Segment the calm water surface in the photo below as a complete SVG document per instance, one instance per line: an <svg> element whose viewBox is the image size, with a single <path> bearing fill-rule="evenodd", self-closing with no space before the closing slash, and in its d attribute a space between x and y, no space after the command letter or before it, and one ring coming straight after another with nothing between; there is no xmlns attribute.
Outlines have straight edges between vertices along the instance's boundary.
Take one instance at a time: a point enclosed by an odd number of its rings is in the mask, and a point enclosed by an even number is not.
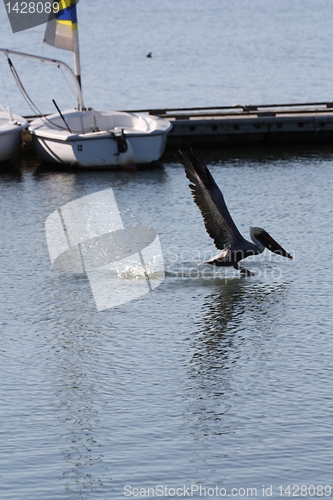
<svg viewBox="0 0 333 500"><path fill-rule="evenodd" d="M332 150L256 150L203 152L209 166L221 188L233 218L245 237L251 224L264 226L295 258L289 262L266 252L247 264L257 275L246 279L229 270L219 271L198 265L215 250L192 199L182 167L168 154L159 167L135 172L60 172L40 168L35 160L19 159L15 170L0 173L1 227L0 266L1 328L1 425L0 470L1 498L11 500L104 500L126 498L123 493L142 493L154 498L171 498L175 488L193 487L193 497L200 498L194 487L225 488L227 496L237 487L234 498L249 498L246 488L257 488L257 498L263 498L262 488L272 488L271 498L281 498L279 485L315 485L315 497L333 498L332 468L332 247ZM271 2L260 0L238 2L186 0L178 2L126 1L117 3L100 0L98 15L93 18L93 4L80 0L80 11L85 100L97 107L129 108L318 100L332 100L331 2L302 0ZM96 310L88 279L83 275L58 274L51 269L43 226L49 214L68 201L112 187L125 225L138 224L158 229L167 273L162 285L138 300L101 312ZM20 63L22 75L42 109L49 112L52 97L64 108L72 106L74 97L66 92L51 72L43 86L25 61ZM7 25L4 8L0 7L0 46L39 52L44 27L13 35ZM16 112L30 113L12 85L4 57L0 67L6 85L1 86L1 102L6 105L9 99ZM98 34L104 41L97 52ZM332 492L319 489L330 484ZM153 59L144 58L151 49Z"/></svg>
<svg viewBox="0 0 333 500"><path fill-rule="evenodd" d="M182 167L168 160L160 168L136 173L113 172L81 173L34 170L34 164L24 166L22 174L3 173L0 178L2 210L1 281L2 380L1 391L1 427L2 499L90 499L123 498L124 486L141 487L196 485L231 488L272 486L277 499L279 484L332 484L332 326L331 307L332 259L331 204L332 153L307 152L281 155L274 152L230 156L222 152L206 156L209 165L224 194L233 217L244 235L251 224L262 224L295 256L292 262L265 253L247 265L258 272L255 278L238 278L231 270L218 272L198 265L214 249L189 192ZM125 224L151 225L159 231L167 274L161 286L139 300L102 312L97 312L87 278L82 275L59 275L51 270L44 232L44 221L51 212L68 201L112 186Z"/></svg>
<svg viewBox="0 0 333 500"><path fill-rule="evenodd" d="M86 105L101 109L132 109L195 106L216 106L237 104L260 104L323 101L332 101L333 73L333 53L331 47L333 33L331 0L247 0L230 1L226 0L178 0L177 7L173 0L124 0L120 2L105 0L94 2L80 1L78 10L83 89ZM72 107L76 104L75 93L60 69L16 57L12 59L27 90L33 100L43 112L55 112L52 99L56 100L61 109ZM72 53L41 44L46 29L42 26L15 34L11 33L4 6L0 5L0 46L62 59L72 66ZM7 101L22 114L31 114L31 110L18 92L9 70L5 55L0 56L0 102L7 106ZM151 51L153 57L146 59L146 54Z"/></svg>

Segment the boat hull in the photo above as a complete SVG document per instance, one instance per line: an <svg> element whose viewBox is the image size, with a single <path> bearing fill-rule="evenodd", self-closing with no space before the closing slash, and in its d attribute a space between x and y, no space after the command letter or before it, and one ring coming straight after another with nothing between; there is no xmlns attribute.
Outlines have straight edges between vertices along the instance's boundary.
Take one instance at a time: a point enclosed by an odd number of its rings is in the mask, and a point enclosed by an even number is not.
<svg viewBox="0 0 333 500"><path fill-rule="evenodd" d="M22 130L28 126L28 123L21 117L17 115L13 115L13 121L9 121L7 113L4 112L0 112L0 162L6 162L14 159L19 152L22 140Z"/></svg>
<svg viewBox="0 0 333 500"><path fill-rule="evenodd" d="M108 112L76 111L70 110L63 113L66 123L72 132L64 129L64 122L62 129L55 130L51 123L61 123L58 115L53 115L49 118L51 124L37 120L31 123L29 129L32 135L33 144L36 152L43 162L86 168L108 168L132 165L148 164L159 159L162 155L166 145L167 133L171 128L171 124L161 118L116 112Z"/></svg>

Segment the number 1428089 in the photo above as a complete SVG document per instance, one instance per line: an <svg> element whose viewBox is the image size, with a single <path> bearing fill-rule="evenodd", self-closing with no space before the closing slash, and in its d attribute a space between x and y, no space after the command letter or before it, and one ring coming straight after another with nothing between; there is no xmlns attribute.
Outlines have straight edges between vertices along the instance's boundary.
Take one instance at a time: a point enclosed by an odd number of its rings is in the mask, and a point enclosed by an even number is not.
<svg viewBox="0 0 333 500"><path fill-rule="evenodd" d="M280 496L297 497L304 497L308 496L313 497L327 497L331 496L332 492L332 487L329 485L306 485L290 484L285 486L281 485L278 488Z"/></svg>
<svg viewBox="0 0 333 500"><path fill-rule="evenodd" d="M15 2L14 6L11 1L5 4L7 9L8 14L14 13L19 14L43 14L58 13L60 8L59 2L52 2L48 1L44 2L39 1L35 2L32 1L28 2Z"/></svg>

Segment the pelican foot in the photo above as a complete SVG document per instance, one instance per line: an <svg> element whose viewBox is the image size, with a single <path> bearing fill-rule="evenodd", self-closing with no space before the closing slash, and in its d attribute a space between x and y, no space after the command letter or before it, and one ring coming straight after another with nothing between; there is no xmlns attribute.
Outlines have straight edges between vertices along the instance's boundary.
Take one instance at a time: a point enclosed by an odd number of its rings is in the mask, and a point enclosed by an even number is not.
<svg viewBox="0 0 333 500"><path fill-rule="evenodd" d="M239 266L239 268L238 268L241 274L241 275L250 276L255 276L255 274L248 270L244 268Z"/></svg>

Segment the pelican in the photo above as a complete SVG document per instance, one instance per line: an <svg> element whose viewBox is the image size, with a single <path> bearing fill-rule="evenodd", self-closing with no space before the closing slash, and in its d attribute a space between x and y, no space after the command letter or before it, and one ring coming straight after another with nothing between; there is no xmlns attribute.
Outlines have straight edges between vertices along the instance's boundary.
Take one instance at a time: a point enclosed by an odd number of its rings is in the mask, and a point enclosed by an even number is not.
<svg viewBox="0 0 333 500"><path fill-rule="evenodd" d="M283 256L292 260L292 256L283 249L263 228L257 227L250 227L250 236L253 242L245 240L238 230L231 216L225 203L223 195L198 151L192 149L186 153L180 150L178 158L185 168L186 175L190 182L189 187L191 188L193 197L202 214L205 226L209 236L213 239L217 249L222 250L219 254L203 263L219 266L232 266L243 274L251 276L251 272L239 266L238 262L252 255L261 254L266 247L272 252Z"/></svg>

